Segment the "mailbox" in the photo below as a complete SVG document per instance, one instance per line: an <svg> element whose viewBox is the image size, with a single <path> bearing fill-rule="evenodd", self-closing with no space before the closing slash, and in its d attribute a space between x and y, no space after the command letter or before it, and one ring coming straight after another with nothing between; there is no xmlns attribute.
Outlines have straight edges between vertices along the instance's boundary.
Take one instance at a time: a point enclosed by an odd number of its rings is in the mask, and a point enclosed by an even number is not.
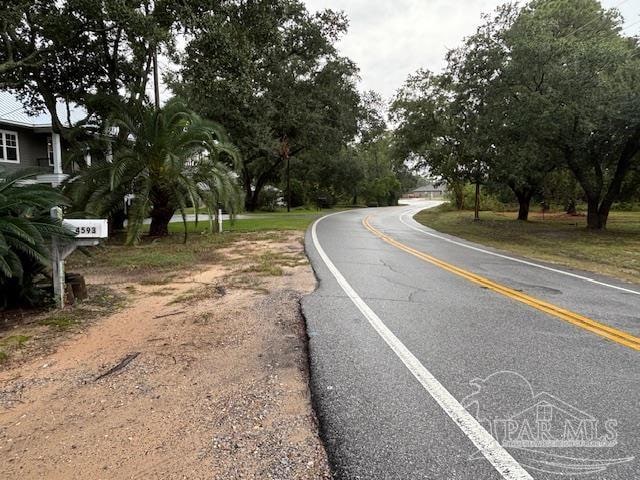
<svg viewBox="0 0 640 480"><path fill-rule="evenodd" d="M101 239L108 238L108 221L105 219L63 219L63 213L61 207L53 207L50 212L51 218L61 220L63 226L76 234L76 237L72 239L59 239L54 235L51 240L52 277L55 302L59 308L64 307L65 269L64 261L78 246L94 246L99 245Z"/></svg>

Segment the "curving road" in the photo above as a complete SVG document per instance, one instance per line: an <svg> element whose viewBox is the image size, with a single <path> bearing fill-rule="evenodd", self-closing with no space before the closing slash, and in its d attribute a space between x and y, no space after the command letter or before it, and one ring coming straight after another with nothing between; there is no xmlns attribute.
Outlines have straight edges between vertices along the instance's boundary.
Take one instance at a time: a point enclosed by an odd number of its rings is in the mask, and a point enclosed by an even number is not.
<svg viewBox="0 0 640 480"><path fill-rule="evenodd" d="M516 257L424 228L412 219L413 213L438 203L424 202L405 207L355 210L323 217L307 231L307 251L320 282L318 290L302 301L310 340L312 390L323 435L336 479L549 479L553 478L640 479L640 287L586 273L570 271Z"/></svg>

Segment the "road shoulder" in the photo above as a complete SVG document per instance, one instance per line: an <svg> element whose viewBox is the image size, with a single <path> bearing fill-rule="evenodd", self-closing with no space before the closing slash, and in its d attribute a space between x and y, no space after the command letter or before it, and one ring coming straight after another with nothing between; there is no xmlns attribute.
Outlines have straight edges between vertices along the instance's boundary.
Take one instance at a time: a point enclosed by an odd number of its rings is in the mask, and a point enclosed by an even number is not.
<svg viewBox="0 0 640 480"><path fill-rule="evenodd" d="M9 478L70 478L80 470L89 478L249 478L314 479L330 477L324 446L319 439L309 394L305 328L299 309L300 298L314 289L316 282L302 252L302 234L283 232L272 238L249 242L237 242L219 251L226 262L200 266L195 273L174 275L167 283L145 282L145 275L120 282L112 275L94 273L87 276L91 286L101 282L130 299L126 306L111 315L69 332L49 349L31 351L32 356L6 365L0 376L0 440L2 444L0 467ZM138 354L120 370L97 379L132 354Z"/></svg>

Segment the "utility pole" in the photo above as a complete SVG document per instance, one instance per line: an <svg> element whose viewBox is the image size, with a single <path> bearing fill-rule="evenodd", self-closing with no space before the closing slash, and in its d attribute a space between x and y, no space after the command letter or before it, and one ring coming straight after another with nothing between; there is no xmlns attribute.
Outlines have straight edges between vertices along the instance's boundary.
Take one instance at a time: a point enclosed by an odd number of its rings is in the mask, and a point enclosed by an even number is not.
<svg viewBox="0 0 640 480"><path fill-rule="evenodd" d="M156 110L160 108L160 102L159 79L158 63L157 50L157 45L154 45L153 59L154 79L154 88L155 106Z"/></svg>

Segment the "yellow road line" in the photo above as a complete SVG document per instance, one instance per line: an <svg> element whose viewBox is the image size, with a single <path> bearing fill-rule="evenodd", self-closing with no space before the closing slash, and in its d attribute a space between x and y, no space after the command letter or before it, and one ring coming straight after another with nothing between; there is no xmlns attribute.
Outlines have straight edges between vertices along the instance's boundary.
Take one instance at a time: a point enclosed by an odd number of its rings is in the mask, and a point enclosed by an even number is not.
<svg viewBox="0 0 640 480"><path fill-rule="evenodd" d="M363 226L381 239L397 248L413 255L425 261L466 279L474 283L541 311L561 319L586 330L625 346L640 351L640 338L581 315L528 295L490 280L421 252L394 239L373 227L370 223L371 216L367 216L363 221Z"/></svg>

